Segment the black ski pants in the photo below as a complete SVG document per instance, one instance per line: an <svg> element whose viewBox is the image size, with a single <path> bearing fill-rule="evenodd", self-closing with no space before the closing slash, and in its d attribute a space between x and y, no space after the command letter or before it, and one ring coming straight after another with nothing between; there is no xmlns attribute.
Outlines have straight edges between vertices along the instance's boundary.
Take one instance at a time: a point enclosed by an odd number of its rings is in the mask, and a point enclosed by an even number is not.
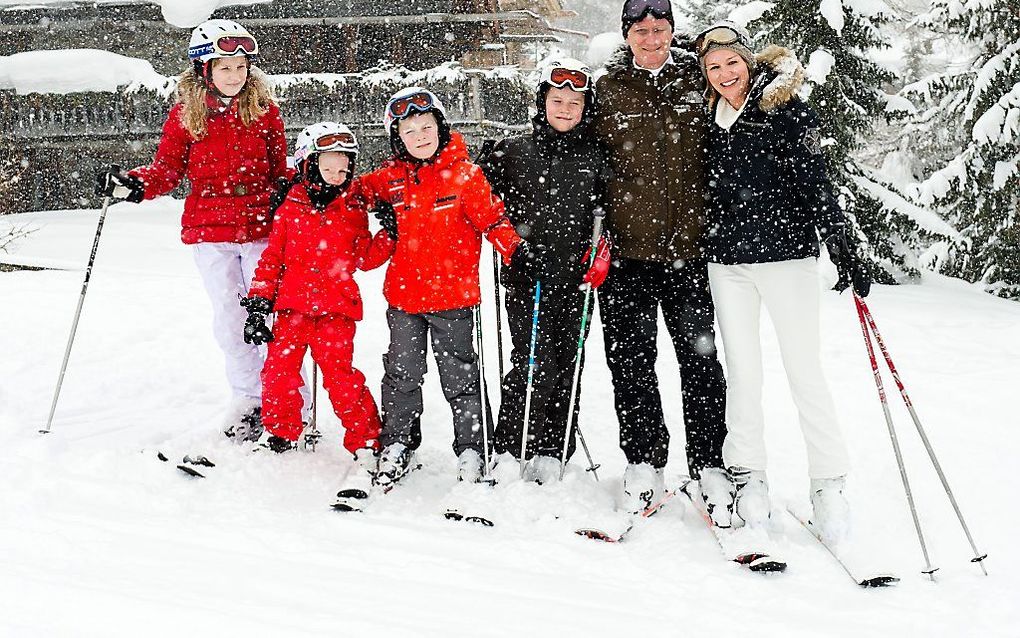
<svg viewBox="0 0 1020 638"><path fill-rule="evenodd" d="M537 455L551 456L559 459L562 453L583 306L584 294L575 283L542 283L529 426L528 458ZM502 382L502 396L495 442L496 453L508 453L520 458L528 372L535 289L516 285L506 289L506 308L512 344L511 367ZM574 406L574 429L576 429L580 392ZM572 430L568 450L568 459L574 450L574 435ZM595 299L593 294L588 312L590 318Z"/></svg>
<svg viewBox="0 0 1020 638"><path fill-rule="evenodd" d="M655 366L658 311L660 307L679 362L686 437L686 450L690 473L696 478L705 467L723 467L722 448L725 437L725 379L715 346L714 309L707 274L707 260L697 259L673 264L621 258L611 269L607 280L599 289L599 304L604 327L605 349L614 387L616 411L620 426L620 444L630 464L646 462L659 469L667 464L669 435L664 419Z"/></svg>
<svg viewBox="0 0 1020 638"><path fill-rule="evenodd" d="M419 447L421 440L420 418L424 408L421 388L427 368L426 354L430 337L444 395L452 410L454 433L454 452L459 456L465 449L473 449L484 455L478 358L474 345L474 328L473 307L428 313L408 313L390 306L386 313L390 331L390 346L383 360L385 372L382 383L382 410L383 424L379 440L383 447L399 442L413 450Z"/></svg>

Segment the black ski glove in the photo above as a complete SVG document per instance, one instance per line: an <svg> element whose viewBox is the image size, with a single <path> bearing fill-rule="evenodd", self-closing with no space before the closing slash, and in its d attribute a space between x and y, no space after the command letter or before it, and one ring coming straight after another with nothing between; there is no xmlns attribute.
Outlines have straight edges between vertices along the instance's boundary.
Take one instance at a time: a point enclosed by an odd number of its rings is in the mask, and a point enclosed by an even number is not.
<svg viewBox="0 0 1020 638"><path fill-rule="evenodd" d="M398 237L396 214L392 204L386 201L379 201L373 209L373 214L381 226L395 242Z"/></svg>
<svg viewBox="0 0 1020 638"><path fill-rule="evenodd" d="M268 218L270 221L274 219L277 211L284 203L291 187L294 182L284 177L277 177L276 188L270 196Z"/></svg>
<svg viewBox="0 0 1020 638"><path fill-rule="evenodd" d="M248 317L245 322L243 332L244 341L248 344L261 345L274 340L274 335L266 324L266 318L272 311L272 302L262 297L252 297L248 298L241 298L240 305L245 308L248 313Z"/></svg>
<svg viewBox="0 0 1020 638"><path fill-rule="evenodd" d="M137 178L128 174L117 165L111 165L109 170L97 174L95 189L96 194L101 197L110 197L136 203L143 201L144 197L144 184Z"/></svg>
<svg viewBox="0 0 1020 638"><path fill-rule="evenodd" d="M833 289L841 293L852 285L855 293L862 298L867 297L870 291L872 280L871 276L866 266L857 255L857 242L849 228L842 228L830 234L824 239L831 260L836 267L839 277Z"/></svg>
<svg viewBox="0 0 1020 638"><path fill-rule="evenodd" d="M511 257L509 268L514 272L518 273L531 280L540 280L543 276L546 270L546 250L542 247L538 245L533 245L523 240L517 248Z"/></svg>

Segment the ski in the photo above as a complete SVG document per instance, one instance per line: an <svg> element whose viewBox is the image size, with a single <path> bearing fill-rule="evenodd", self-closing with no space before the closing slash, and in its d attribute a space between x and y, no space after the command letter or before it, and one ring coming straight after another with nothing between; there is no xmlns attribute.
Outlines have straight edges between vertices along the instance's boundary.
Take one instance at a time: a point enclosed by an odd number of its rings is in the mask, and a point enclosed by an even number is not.
<svg viewBox="0 0 1020 638"><path fill-rule="evenodd" d="M745 526L738 528L721 528L715 525L700 494L695 490L683 489L684 493L715 537L720 548L727 559L746 567L753 572L784 572L788 564L776 556L771 550L772 543L765 529L755 529Z"/></svg>
<svg viewBox="0 0 1020 638"><path fill-rule="evenodd" d="M658 512L687 485L687 480L679 486L666 492L660 500L639 513L632 516L622 531L612 533L603 528L589 527L575 529L575 534L594 540L611 543L622 542L635 527L636 523L649 518Z"/></svg>
<svg viewBox="0 0 1020 638"><path fill-rule="evenodd" d="M363 487L349 486L342 488L337 492L335 501L329 507L335 511L342 512L363 512L375 498L388 493L403 482L410 473L422 467L420 463L410 465L399 481L382 486L374 482Z"/></svg>
<svg viewBox="0 0 1020 638"><path fill-rule="evenodd" d="M865 588L875 588L892 586L899 582L899 578L887 572L864 571L855 565L858 561L846 546L834 545L826 542L808 520L796 514L791 508L787 508L787 512L833 557L847 575L859 586Z"/></svg>
<svg viewBox="0 0 1020 638"><path fill-rule="evenodd" d="M458 481L449 491L441 502L444 518L451 521L469 523L485 527L494 527L494 522L488 510L491 510L491 493L494 486L494 481L480 481L476 483Z"/></svg>
<svg viewBox="0 0 1020 638"><path fill-rule="evenodd" d="M494 522L490 519L485 517L473 515L467 515L456 508L447 508L444 514L444 518L453 521L472 523L478 525L486 527L494 527Z"/></svg>
<svg viewBox="0 0 1020 638"><path fill-rule="evenodd" d="M215 463L211 462L205 455L185 455L182 459L180 463L175 464L178 470L192 478L205 478L205 474L197 468L210 468L215 467ZM170 462L169 457L160 451L157 451L157 458L163 462Z"/></svg>

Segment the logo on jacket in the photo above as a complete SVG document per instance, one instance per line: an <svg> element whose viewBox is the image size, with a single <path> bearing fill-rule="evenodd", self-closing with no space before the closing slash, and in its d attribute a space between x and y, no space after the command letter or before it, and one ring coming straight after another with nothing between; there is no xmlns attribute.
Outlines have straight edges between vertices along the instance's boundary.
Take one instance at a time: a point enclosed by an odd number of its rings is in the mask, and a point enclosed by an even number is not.
<svg viewBox="0 0 1020 638"><path fill-rule="evenodd" d="M802 142L808 152L814 155L822 154L822 142L821 133L818 128L809 128L805 130Z"/></svg>
<svg viewBox="0 0 1020 638"><path fill-rule="evenodd" d="M437 198L435 202L434 210L441 210L453 207L457 199L457 195L451 195L443 197Z"/></svg>

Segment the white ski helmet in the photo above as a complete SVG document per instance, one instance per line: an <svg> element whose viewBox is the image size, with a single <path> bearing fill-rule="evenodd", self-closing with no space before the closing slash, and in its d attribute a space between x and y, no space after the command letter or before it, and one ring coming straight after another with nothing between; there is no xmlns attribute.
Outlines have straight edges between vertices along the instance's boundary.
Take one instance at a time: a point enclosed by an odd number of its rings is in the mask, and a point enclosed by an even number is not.
<svg viewBox="0 0 1020 638"><path fill-rule="evenodd" d="M569 87L575 91L582 92L592 90L593 86L592 70L589 66L578 60L571 58L553 58L541 70L539 85L547 84L553 87L560 88Z"/></svg>
<svg viewBox="0 0 1020 638"><path fill-rule="evenodd" d="M188 55L192 61L206 63L213 59L242 56L251 58L257 56L259 52L258 42L250 32L238 23L230 20L214 19L202 23L193 30L189 44Z"/></svg>
<svg viewBox="0 0 1020 638"><path fill-rule="evenodd" d="M328 121L313 124L302 130L297 139L294 157L295 162L300 168L303 162L313 155L320 153L334 151L352 154L352 160L358 155L360 148L356 137L351 129L346 125Z"/></svg>
<svg viewBox="0 0 1020 638"><path fill-rule="evenodd" d="M446 111L440 99L432 92L424 88L415 86L403 89L394 94L387 103L383 117L383 124L386 131L391 132L394 123L406 117L410 114L434 111L440 115L442 120L446 120Z"/></svg>

